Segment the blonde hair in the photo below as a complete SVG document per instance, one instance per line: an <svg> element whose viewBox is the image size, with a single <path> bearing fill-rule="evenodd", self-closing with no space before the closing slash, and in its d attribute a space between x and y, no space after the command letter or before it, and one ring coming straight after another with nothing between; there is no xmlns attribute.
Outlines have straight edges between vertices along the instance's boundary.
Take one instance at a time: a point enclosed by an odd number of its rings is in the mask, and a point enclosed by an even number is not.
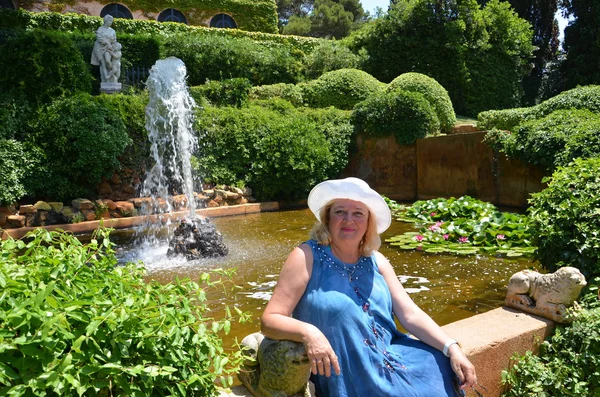
<svg viewBox="0 0 600 397"><path fill-rule="evenodd" d="M373 252L378 250L381 245L381 239L377 231L377 221L375 216L369 209L369 215L367 229L359 245L360 254L366 257L371 256ZM310 238L323 245L329 246L332 240L328 226L330 218L330 210L333 205L335 200L330 200L320 211L320 221L317 221L310 232Z"/></svg>

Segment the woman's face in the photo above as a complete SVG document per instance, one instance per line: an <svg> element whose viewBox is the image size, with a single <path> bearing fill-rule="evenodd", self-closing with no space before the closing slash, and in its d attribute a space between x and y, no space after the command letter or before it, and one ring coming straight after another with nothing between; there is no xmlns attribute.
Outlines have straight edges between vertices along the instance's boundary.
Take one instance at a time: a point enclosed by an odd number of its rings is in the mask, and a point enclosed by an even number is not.
<svg viewBox="0 0 600 397"><path fill-rule="evenodd" d="M354 242L358 245L362 239L367 230L369 217L368 207L361 202L348 199L339 199L335 200L329 212L329 222L328 226L333 242L338 242L347 241Z"/></svg>

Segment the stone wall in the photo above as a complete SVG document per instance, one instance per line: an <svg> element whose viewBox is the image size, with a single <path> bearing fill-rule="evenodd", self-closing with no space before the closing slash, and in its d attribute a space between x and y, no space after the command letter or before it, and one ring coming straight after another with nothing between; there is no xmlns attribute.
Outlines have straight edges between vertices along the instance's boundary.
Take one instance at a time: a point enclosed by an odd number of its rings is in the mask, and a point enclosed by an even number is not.
<svg viewBox="0 0 600 397"><path fill-rule="evenodd" d="M360 135L357 139L358 151L351 158L342 176L354 176L364 179L377 191L395 200L406 201L424 200L441 197L458 197L466 195L501 206L525 208L530 193L540 191L546 186L540 181L545 174L539 168L514 160L507 159L505 155L496 153L482 142L485 132L480 131L420 139L415 144L408 146L400 146L393 137L379 138L366 138Z"/></svg>

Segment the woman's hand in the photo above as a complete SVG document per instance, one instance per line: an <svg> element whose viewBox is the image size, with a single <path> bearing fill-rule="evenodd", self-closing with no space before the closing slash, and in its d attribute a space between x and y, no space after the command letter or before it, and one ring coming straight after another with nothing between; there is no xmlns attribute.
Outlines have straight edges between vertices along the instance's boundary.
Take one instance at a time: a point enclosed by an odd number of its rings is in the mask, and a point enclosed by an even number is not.
<svg viewBox="0 0 600 397"><path fill-rule="evenodd" d="M474 366L462 351L460 347L456 344L450 346L448 351L452 368L458 377L461 383L461 389L464 390L473 387L477 384L477 378Z"/></svg>
<svg viewBox="0 0 600 397"><path fill-rule="evenodd" d="M311 372L316 375L324 375L328 377L331 376L331 370L332 366L336 375L340 375L340 369L337 357L325 335L317 328L311 325L310 326L310 330L305 336L304 341L308 358L311 363Z"/></svg>

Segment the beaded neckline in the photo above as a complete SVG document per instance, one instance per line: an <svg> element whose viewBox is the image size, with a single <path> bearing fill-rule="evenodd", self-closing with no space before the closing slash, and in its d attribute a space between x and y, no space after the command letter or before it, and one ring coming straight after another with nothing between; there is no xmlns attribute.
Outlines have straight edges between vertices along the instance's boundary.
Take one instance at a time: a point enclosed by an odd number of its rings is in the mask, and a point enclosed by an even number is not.
<svg viewBox="0 0 600 397"><path fill-rule="evenodd" d="M325 256L326 264L333 269L339 274L352 282L369 272L372 266L368 262L369 257L361 256L357 262L353 264L348 264L339 259L333 252L330 246L326 246L324 251L328 254Z"/></svg>

